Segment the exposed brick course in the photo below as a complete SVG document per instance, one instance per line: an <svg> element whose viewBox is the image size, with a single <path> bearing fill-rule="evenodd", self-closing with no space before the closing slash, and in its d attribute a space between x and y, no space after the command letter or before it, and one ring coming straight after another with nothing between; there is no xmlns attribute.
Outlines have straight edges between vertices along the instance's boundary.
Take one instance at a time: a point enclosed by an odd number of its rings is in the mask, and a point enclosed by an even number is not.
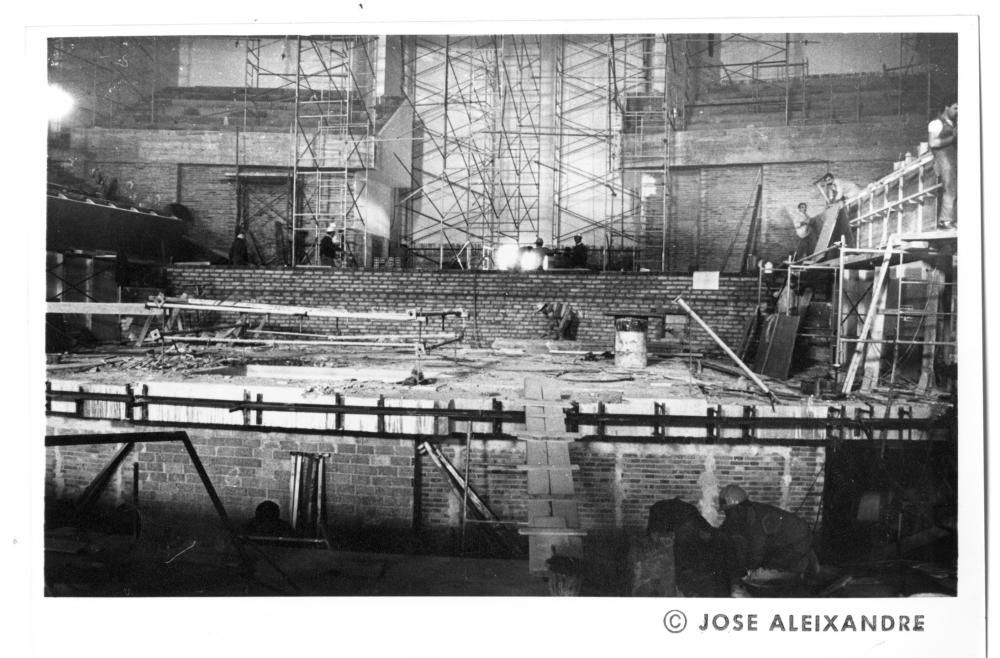
<svg viewBox="0 0 1000 658"><path fill-rule="evenodd" d="M309 306L328 306L354 311L399 311L414 308L430 311L461 307L469 313L466 344L489 344L498 339L541 339L547 323L535 309L539 302L558 300L570 302L581 316L577 340L614 345L614 326L608 310L629 309L678 313L679 309L670 303L679 294L732 347L739 347L745 321L757 302L757 277L721 276L718 290L692 290L690 276L653 273L589 273L554 271L533 273L458 271L393 271L313 269L276 270L211 267L178 267L169 269L170 291L205 298ZM304 331L355 333L402 333L410 331L406 324L357 320L306 318L300 323ZM689 343L694 350L712 352L719 351L709 336L692 324ZM298 330L299 321L272 316L272 324ZM654 322L647 336L655 343ZM450 330L458 327L457 321L449 321ZM214 321L202 312L205 323Z"/></svg>
<svg viewBox="0 0 1000 658"><path fill-rule="evenodd" d="M570 445L581 527L597 531L638 531L644 529L649 507L658 500L677 497L697 505L710 521L718 521L714 498L719 486L732 482L741 484L754 499L792 509L811 521L819 516L826 450L821 447L763 448L758 446L609 444L576 442ZM291 461L287 453L272 455L271 446L286 445L299 452L329 452L327 477L329 515L332 525L409 528L413 521L415 464L413 443L404 440L246 432L186 428L231 518L238 524L251 517L257 504L266 498L278 502L287 518L290 503ZM145 514L169 513L200 516L211 522L215 512L187 455L175 452L176 445L165 443L139 443L102 494L106 504L118 504L130 497L132 464L139 463L140 499ZM527 476L518 466L525 463L524 442L508 440L475 441L470 452L462 445L442 444L442 453L461 474L468 474L472 487L500 519L522 523L527 520ZM114 454L114 446L47 448L46 481L49 498L74 500ZM434 531L461 526L461 500L428 457L419 459L421 527ZM49 433L58 433L71 426L74 431L107 431L100 421L54 420ZM243 439L253 458L232 458L221 454ZM345 445L374 449L365 454L342 452ZM382 457L388 457L392 466L379 466Z"/></svg>

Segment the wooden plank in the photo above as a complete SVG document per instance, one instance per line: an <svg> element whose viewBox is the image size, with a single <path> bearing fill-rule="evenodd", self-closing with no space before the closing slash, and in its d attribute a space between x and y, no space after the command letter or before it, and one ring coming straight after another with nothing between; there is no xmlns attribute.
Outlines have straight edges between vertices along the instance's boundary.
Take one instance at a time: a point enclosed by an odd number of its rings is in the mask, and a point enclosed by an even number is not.
<svg viewBox="0 0 1000 658"><path fill-rule="evenodd" d="M940 294L944 281L944 275L940 270L934 269L929 274L929 284L927 288L927 297L924 308L924 326L923 339L925 343L922 356L921 372L917 386L917 390L931 392L934 387L934 364L936 355L937 327L938 320L937 316L940 302Z"/></svg>
<svg viewBox="0 0 1000 658"><path fill-rule="evenodd" d="M886 283L887 275L890 265L894 243L890 240L885 249L882 262L872 288L871 302L856 343L842 389L844 395L850 394L859 368L863 360L866 349L868 336L877 314L878 300Z"/></svg>
<svg viewBox="0 0 1000 658"><path fill-rule="evenodd" d="M47 313L81 314L88 315L116 315L139 316L154 316L159 315L159 311L155 309L147 309L144 303L85 302L47 302Z"/></svg>
<svg viewBox="0 0 1000 658"><path fill-rule="evenodd" d="M765 318L762 325L754 360L753 369L756 372L761 373L767 360L770 347L777 321L777 315L770 315Z"/></svg>
<svg viewBox="0 0 1000 658"><path fill-rule="evenodd" d="M827 249L833 241L840 237L834 235L838 224L837 218L840 210L839 206L831 206L824 211L822 215L822 225L818 234L817 241L814 249L814 253Z"/></svg>
<svg viewBox="0 0 1000 658"><path fill-rule="evenodd" d="M147 336L149 332L153 318L154 316L151 315L146 317L142 328L137 339L136 344L137 347L141 347Z"/></svg>
<svg viewBox="0 0 1000 658"><path fill-rule="evenodd" d="M547 442L539 440L525 440L526 450L526 465L542 465L548 463L548 459Z"/></svg>
<svg viewBox="0 0 1000 658"><path fill-rule="evenodd" d="M550 516L542 516L531 519L530 527L551 529L555 528L560 529L565 529L567 525L566 519L562 517Z"/></svg>
<svg viewBox="0 0 1000 658"><path fill-rule="evenodd" d="M547 441L546 445L548 456L548 464L556 466L570 466L570 459L568 445L566 442L558 441Z"/></svg>
<svg viewBox="0 0 1000 658"><path fill-rule="evenodd" d="M543 517L554 516L552 503L548 500L534 499L529 499L527 502L527 507L529 523L530 524L532 520L538 517Z"/></svg>
<svg viewBox="0 0 1000 658"><path fill-rule="evenodd" d="M878 342L867 342L864 354L860 391L870 391L877 386L880 374L883 351L883 345L885 322L885 313L888 296L888 288L886 284L881 291L877 298L872 298L871 303L875 305L875 316L869 332L869 340Z"/></svg>
<svg viewBox="0 0 1000 658"><path fill-rule="evenodd" d="M551 493L557 495L569 495L575 493L572 470L566 469L561 469L557 470L553 470L549 472L549 484Z"/></svg>
<svg viewBox="0 0 1000 658"><path fill-rule="evenodd" d="M579 506L576 500L555 500L550 502L552 512L552 516L565 518L566 522L566 527L573 528L577 528L580 526L579 517Z"/></svg>
<svg viewBox="0 0 1000 658"><path fill-rule="evenodd" d="M795 315L782 316L778 315L776 319L774 330L766 352L766 357L761 372L762 374L779 379L786 379L788 375L799 325L801 321L801 316Z"/></svg>
<svg viewBox="0 0 1000 658"><path fill-rule="evenodd" d="M549 473L547 470L527 470L528 495L546 495L552 492L550 490Z"/></svg>

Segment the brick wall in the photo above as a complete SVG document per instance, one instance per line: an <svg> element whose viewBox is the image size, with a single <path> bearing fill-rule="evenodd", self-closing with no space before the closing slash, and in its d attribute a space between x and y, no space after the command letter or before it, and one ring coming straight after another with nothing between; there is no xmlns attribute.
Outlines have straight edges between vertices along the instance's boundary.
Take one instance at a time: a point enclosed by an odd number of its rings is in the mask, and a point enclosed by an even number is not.
<svg viewBox="0 0 1000 658"><path fill-rule="evenodd" d="M194 215L194 221L188 237L205 246L227 253L234 238L237 218L236 182L225 179L225 173L235 171L233 166L194 165L186 164L180 166L178 175L180 195L179 202L187 205Z"/></svg>
<svg viewBox="0 0 1000 658"><path fill-rule="evenodd" d="M465 344L490 344L495 340L540 338L547 324L535 308L538 303L560 299L571 303L581 315L577 340L613 346L614 330L612 319L604 314L612 309L677 310L670 302L680 294L730 346L739 346L744 323L756 303L757 285L756 277L721 277L719 291L692 290L690 276L650 273L542 272L534 273L458 271L380 271L316 269L273 270L214 267L179 267L169 269L170 290L175 294L185 293L201 298L343 308L352 311L400 311L414 307L429 311L460 307L470 313ZM304 331L330 331L338 329L346 333L405 332L405 325L356 320L303 319ZM694 326L689 337L693 350L719 352L709 336ZM281 326L282 317L272 316L272 325ZM298 319L287 319L288 327L298 327ZM203 315L205 323L215 320ZM654 342L652 329L647 336ZM449 321L453 330L457 321Z"/></svg>
<svg viewBox="0 0 1000 658"><path fill-rule="evenodd" d="M251 433L234 430L185 429L231 519L238 524L252 517L257 504L268 499L278 502L286 519L290 507L291 451L330 453L327 463L328 506L330 522L336 525L371 525L387 527L409 527L412 519L413 481L413 445L408 440L336 438L279 433ZM103 494L102 501L116 505L131 497L132 463L139 463L140 497L142 508L176 516L213 517L216 513L193 465L181 443L138 443ZM115 452L115 446L48 447L46 466L46 493L59 499L72 499L79 495ZM84 428L67 431L66 424L49 427L49 433L95 432L94 426L104 423L77 423Z"/></svg>
<svg viewBox="0 0 1000 658"><path fill-rule="evenodd" d="M143 208L161 210L167 205L177 200L178 188L178 169L176 165L158 163L99 161L89 161L86 166L88 172L94 168L99 169L106 177L116 178L118 182L116 199L122 202L127 201Z"/></svg>
<svg viewBox="0 0 1000 658"><path fill-rule="evenodd" d="M582 527L596 531L642 531L651 505L658 500L677 497L696 505L710 523L722 522L715 502L719 488L729 483L740 483L753 499L792 509L811 522L819 516L826 451L821 447L786 447L580 443L571 444L571 462L579 467L573 476ZM409 529L413 521L415 461L412 441L185 428L231 518L239 524L251 517L257 504L266 499L277 501L286 519L290 512L291 451L330 452L326 482L330 522L335 526ZM131 498L132 463L139 463L140 499L144 514L154 517L158 514L200 517L210 523L216 513L183 447L178 443L137 444L103 494L102 502L114 506ZM442 452L461 474L467 471L473 488L501 520L520 522L527 520L527 477L517 466L524 463L524 443L516 441L474 441L467 468L465 446L442 445ZM114 446L47 448L46 452L46 492L50 500L73 500L114 454ZM461 526L461 503L430 458L420 457L420 525L431 532ZM109 422L50 418L49 433L133 431L137 428Z"/></svg>

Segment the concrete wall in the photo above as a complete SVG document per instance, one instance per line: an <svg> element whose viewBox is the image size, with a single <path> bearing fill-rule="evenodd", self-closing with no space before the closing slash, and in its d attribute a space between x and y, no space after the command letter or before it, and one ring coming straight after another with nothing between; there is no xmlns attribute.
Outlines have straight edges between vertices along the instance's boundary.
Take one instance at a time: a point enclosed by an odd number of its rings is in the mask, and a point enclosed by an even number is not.
<svg viewBox="0 0 1000 658"><path fill-rule="evenodd" d="M672 183L670 269L681 272L689 267L737 271L745 245L756 180L762 184L761 219L757 255L765 260L782 261L794 250L796 242L792 222L798 202L806 202L810 213L817 216L825 208L825 200L813 183L827 171L863 187L893 171L893 162L901 160L906 152L916 153L919 142L926 141L926 127L921 123L900 122L812 126L748 127L736 130L675 132L671 175Z"/></svg>
<svg viewBox="0 0 1000 658"><path fill-rule="evenodd" d="M612 346L615 338L612 318L604 314L613 309L669 309L671 300L680 294L732 347L739 347L743 326L756 303L757 277L721 277L718 291L692 290L690 277L642 273L611 273L555 271L533 273L486 271L375 271L316 269L288 271L210 267L184 267L169 269L170 286L175 294L187 293L204 298L265 302L285 304L341 307L353 311L421 309L428 311L462 306L471 315L466 342L489 344L498 338L537 339L545 332L545 320L534 308L541 302L561 300L571 303L581 316L578 340ZM338 327L345 332L366 332L374 330L400 334L402 327L357 320L341 320ZM696 328L691 331L690 346L698 351L719 351L707 334ZM335 326L331 320L305 319L302 325L306 330L331 330Z"/></svg>
<svg viewBox="0 0 1000 658"><path fill-rule="evenodd" d="M720 54L722 63L728 65L758 61L779 61L784 59L784 55L779 49L784 48L786 36L788 40L788 60L793 63L808 62L810 75L882 72L883 67L895 67L919 62L921 53L915 46L913 34L895 33L836 34L832 33L746 33L741 35L723 34ZM765 70L762 77L767 77L769 72Z"/></svg>

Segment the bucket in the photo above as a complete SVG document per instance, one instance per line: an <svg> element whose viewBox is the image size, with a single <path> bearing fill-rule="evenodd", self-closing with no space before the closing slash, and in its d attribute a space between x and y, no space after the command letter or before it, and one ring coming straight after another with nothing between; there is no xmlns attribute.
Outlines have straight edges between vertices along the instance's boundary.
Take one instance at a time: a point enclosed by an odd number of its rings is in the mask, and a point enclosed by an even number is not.
<svg viewBox="0 0 1000 658"><path fill-rule="evenodd" d="M616 335L615 340L615 365L620 368L627 369L644 369L647 365L646 331L648 324L647 318L631 317L615 318Z"/></svg>

